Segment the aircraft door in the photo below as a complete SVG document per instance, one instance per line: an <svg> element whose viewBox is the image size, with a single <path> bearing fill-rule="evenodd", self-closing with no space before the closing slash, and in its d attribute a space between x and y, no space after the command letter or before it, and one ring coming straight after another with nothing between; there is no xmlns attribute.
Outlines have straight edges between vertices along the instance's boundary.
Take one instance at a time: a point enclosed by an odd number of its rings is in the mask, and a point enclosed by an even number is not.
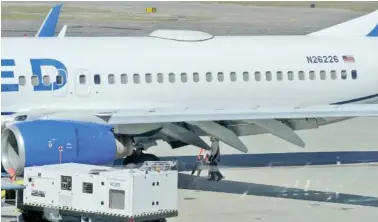
<svg viewBox="0 0 378 222"><path fill-rule="evenodd" d="M80 69L82 70L78 70L74 73L76 73L75 78L75 94L78 96L87 96L89 95L91 90L90 83L90 76L91 76L88 70Z"/></svg>
<svg viewBox="0 0 378 222"><path fill-rule="evenodd" d="M62 97L67 95L68 91L68 82L67 75L68 77L66 70L62 69L59 69L56 71L51 75L53 84L52 86L53 94L56 97Z"/></svg>

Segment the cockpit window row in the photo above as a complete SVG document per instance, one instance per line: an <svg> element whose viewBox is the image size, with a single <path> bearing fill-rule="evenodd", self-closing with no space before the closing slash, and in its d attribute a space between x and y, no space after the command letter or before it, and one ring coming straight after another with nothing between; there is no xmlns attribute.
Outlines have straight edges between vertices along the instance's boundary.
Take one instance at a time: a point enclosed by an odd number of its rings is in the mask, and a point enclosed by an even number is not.
<svg viewBox="0 0 378 222"><path fill-rule="evenodd" d="M347 70L342 70L338 72L336 70L332 70L327 73L327 72L323 70L319 72L311 71L308 72L300 71L295 74L295 72L291 71L286 72L278 71L274 73L270 71L263 72L257 71L252 73L248 72L244 72L238 75L236 72L231 72L227 74L223 72L211 73L213 72L206 72L205 77L206 82L213 82L213 80L220 82L224 82L228 77L231 82L236 82L239 78L245 82L252 81L282 81L286 80L290 81L299 80L338 80L336 79L346 80L350 78L353 80L357 79L357 71L352 69L349 73ZM191 77L193 82L200 82L200 76L198 72L190 74L184 72L177 75L174 73L168 73L167 79L169 83L175 83L178 77L182 83L186 83ZM129 81L129 76L134 84L140 84L141 82L142 75L137 73L129 75L122 73L119 78L121 84L127 84ZM115 74L108 74L107 79L108 84L116 84L116 80L117 78ZM79 84L84 85L88 83L87 75L81 74L78 79ZM101 77L100 73L93 75L93 83L97 85L102 83ZM163 83L166 76L162 73L157 73L156 78L156 83ZM143 80L147 83L152 83L153 81L152 73L146 73ZM39 84L38 76L34 75L31 78L31 83L34 87ZM57 75L54 82L58 85L63 85L63 76ZM44 75L42 81L46 86L51 84L50 76ZM27 81L25 76L19 76L19 86L25 86Z"/></svg>

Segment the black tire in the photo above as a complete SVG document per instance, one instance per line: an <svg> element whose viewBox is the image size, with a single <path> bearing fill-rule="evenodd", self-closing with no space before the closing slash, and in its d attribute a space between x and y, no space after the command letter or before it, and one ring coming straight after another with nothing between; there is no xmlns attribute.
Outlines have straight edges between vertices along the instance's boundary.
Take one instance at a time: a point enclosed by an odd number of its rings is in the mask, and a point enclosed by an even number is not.
<svg viewBox="0 0 378 222"><path fill-rule="evenodd" d="M15 202L16 194L15 190L6 190L5 193L5 203L14 204Z"/></svg>
<svg viewBox="0 0 378 222"><path fill-rule="evenodd" d="M28 222L46 221L46 220L43 219L43 213L34 211L29 211L22 213L22 217L23 221Z"/></svg>
<svg viewBox="0 0 378 222"><path fill-rule="evenodd" d="M134 164L138 164L140 161L140 156L135 153L137 152L133 151L132 155L128 156L124 159L123 165Z"/></svg>
<svg viewBox="0 0 378 222"><path fill-rule="evenodd" d="M133 152L133 154L125 158L124 162L122 163L125 165L132 164L139 165L146 161L159 161L160 159L156 156L152 154L144 153L143 153L140 155L136 154L136 152Z"/></svg>
<svg viewBox="0 0 378 222"><path fill-rule="evenodd" d="M156 156L152 154L142 154L141 158L141 162L150 161L160 161L160 159Z"/></svg>
<svg viewBox="0 0 378 222"><path fill-rule="evenodd" d="M148 221L144 221L147 222L167 222L167 221L164 217L163 219L154 220Z"/></svg>

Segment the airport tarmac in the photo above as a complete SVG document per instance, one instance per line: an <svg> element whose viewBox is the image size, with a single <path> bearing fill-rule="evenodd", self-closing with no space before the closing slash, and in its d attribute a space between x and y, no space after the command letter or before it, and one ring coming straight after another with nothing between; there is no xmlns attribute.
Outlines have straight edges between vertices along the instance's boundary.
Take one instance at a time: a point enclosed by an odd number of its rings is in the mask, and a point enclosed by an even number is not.
<svg viewBox="0 0 378 222"><path fill-rule="evenodd" d="M67 36L141 36L146 35L157 29L185 29L205 31L215 35L296 35L306 34L366 14L366 12L357 11L315 8L274 8L245 6L236 4L201 3L193 2L66 2L63 7L57 31L61 29L63 24L68 24ZM2 36L22 36L26 34L31 36L35 34L52 5L57 3L21 3L2 2ZM157 13L146 13L146 7L157 7ZM378 8L378 4L370 3L374 7Z"/></svg>
<svg viewBox="0 0 378 222"><path fill-rule="evenodd" d="M336 221L351 222L357 221L370 222L376 221L378 217L378 182L376 178L378 165L370 165L348 166L339 166L299 167L288 167L222 170L227 180L219 182L210 182L204 179L192 180L189 175L180 177L181 187L187 186L187 190L180 190L180 216L172 221L216 221L220 222L233 221L245 222L256 221L277 222L275 221L300 222ZM213 190L211 192L202 190Z"/></svg>
<svg viewBox="0 0 378 222"><path fill-rule="evenodd" d="M227 180L219 182L210 182L203 178L192 178L184 173L180 176L179 217L168 220L181 222L192 221L213 221L224 222L228 221L249 222L253 221L308 222L316 221L373 222L378 219L378 179L377 175L378 165L370 164L357 165L289 167L278 167L245 169L237 168L222 170ZM365 12L332 9L274 8L248 7L236 5L186 3L173 3L161 2L157 3L133 2L66 2L62 14L62 18L57 30L58 32L63 24L68 24L67 36L141 36L160 28L201 30L216 35L289 35L306 34L365 14ZM378 151L378 139L377 134L378 118L359 118L311 130L297 132L308 145L303 150L271 135L250 136L242 138L250 150L248 154L351 151ZM13 36L34 35L50 8L46 8L34 19L2 19L2 36ZM167 145L162 143L157 147L152 148L151 152L167 156L195 156L199 149L189 147L172 151ZM5 215L14 214L12 207L2 207L2 221L13 221ZM222 143L221 154L241 154ZM150 6L159 8L156 15L147 15L144 10ZM83 5L98 8L79 12ZM11 12L2 10L2 17ZM38 3L50 6L56 3ZM2 7L7 4L14 4L2 2ZM83 16L88 13L91 17ZM21 3L26 5L31 3Z"/></svg>
<svg viewBox="0 0 378 222"><path fill-rule="evenodd" d="M346 222L375 222L378 217L378 181L377 176L378 164L362 164L360 165L323 166L297 167L270 167L247 169L222 169L222 173L226 176L225 180L218 182L208 181L205 177L207 172L203 171L201 177L190 176L188 172L182 172L179 177L179 216L168 220L172 222L188 222L192 221L205 222L211 221L224 222L234 221L243 222L259 221L270 222L316 222L320 221L329 222L341 221ZM15 221L10 215L16 215L13 207L2 207L2 221Z"/></svg>

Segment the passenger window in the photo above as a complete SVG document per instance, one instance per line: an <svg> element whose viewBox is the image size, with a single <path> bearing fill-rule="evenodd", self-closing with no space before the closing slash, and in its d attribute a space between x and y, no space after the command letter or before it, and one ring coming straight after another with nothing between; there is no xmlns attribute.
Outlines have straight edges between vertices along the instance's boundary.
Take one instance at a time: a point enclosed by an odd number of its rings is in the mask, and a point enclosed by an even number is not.
<svg viewBox="0 0 378 222"><path fill-rule="evenodd" d="M357 79L357 71L356 70L352 70L351 75L352 73L352 79Z"/></svg>
<svg viewBox="0 0 378 222"><path fill-rule="evenodd" d="M235 82L237 79L236 73L235 72L231 72L230 75L230 80L233 82Z"/></svg>
<svg viewBox="0 0 378 222"><path fill-rule="evenodd" d="M20 76L19 79L19 85L22 86L26 85L26 80L25 76Z"/></svg>
<svg viewBox="0 0 378 222"><path fill-rule="evenodd" d="M108 77L108 83L110 84L114 84L115 82L115 75L113 74L109 74Z"/></svg>
<svg viewBox="0 0 378 222"><path fill-rule="evenodd" d="M218 80L219 82L223 82L224 80L224 74L221 72L219 72L218 75Z"/></svg>
<svg viewBox="0 0 378 222"><path fill-rule="evenodd" d="M43 76L43 83L46 87L47 86L50 84L50 77L48 75L44 75L46 76Z"/></svg>
<svg viewBox="0 0 378 222"><path fill-rule="evenodd" d="M299 80L305 80L305 75L304 71L299 71Z"/></svg>
<svg viewBox="0 0 378 222"><path fill-rule="evenodd" d="M158 73L157 75L157 79L158 83L163 83L164 78L162 73Z"/></svg>
<svg viewBox="0 0 378 222"><path fill-rule="evenodd" d="M31 82L33 86L37 86L39 81L38 78L38 76L33 75L31 78Z"/></svg>
<svg viewBox="0 0 378 222"><path fill-rule="evenodd" d="M249 81L249 73L247 72L243 72L243 80L245 81Z"/></svg>
<svg viewBox="0 0 378 222"><path fill-rule="evenodd" d="M341 78L344 80L348 79L347 78L347 74L346 70L342 70L341 73Z"/></svg>
<svg viewBox="0 0 378 222"><path fill-rule="evenodd" d="M326 72L322 70L321 72L320 70L320 79L322 80L326 80Z"/></svg>
<svg viewBox="0 0 378 222"><path fill-rule="evenodd" d="M146 83L151 83L152 81L152 75L149 73L148 72L145 76L145 79Z"/></svg>
<svg viewBox="0 0 378 222"><path fill-rule="evenodd" d="M174 83L175 81L175 77L174 73L169 73L169 81L170 83Z"/></svg>
<svg viewBox="0 0 378 222"><path fill-rule="evenodd" d="M63 83L63 76L59 75L56 76L56 81L57 85L62 85Z"/></svg>
<svg viewBox="0 0 378 222"><path fill-rule="evenodd" d="M288 79L289 81L293 81L294 79L294 75L292 71L290 71L286 74L288 74Z"/></svg>
<svg viewBox="0 0 378 222"><path fill-rule="evenodd" d="M270 71L267 71L266 74L266 79L267 81L271 81L272 79L272 75Z"/></svg>
<svg viewBox="0 0 378 222"><path fill-rule="evenodd" d="M212 80L212 73L211 72L207 72L206 75L206 80L207 82L211 82Z"/></svg>
<svg viewBox="0 0 378 222"><path fill-rule="evenodd" d="M278 71L277 74L277 79L278 81L282 81L283 79L283 73L280 71Z"/></svg>
<svg viewBox="0 0 378 222"><path fill-rule="evenodd" d="M96 84L100 84L101 83L101 79L99 74L95 74L94 77L94 83Z"/></svg>
<svg viewBox="0 0 378 222"><path fill-rule="evenodd" d="M336 80L337 78L337 74L335 70L331 70L331 79Z"/></svg>
<svg viewBox="0 0 378 222"><path fill-rule="evenodd" d="M316 78L316 76L315 71L311 71L310 70L309 75L310 80L315 80Z"/></svg>
<svg viewBox="0 0 378 222"><path fill-rule="evenodd" d="M134 74L133 76L133 80L134 84L139 84L140 82L140 78L139 74Z"/></svg>
<svg viewBox="0 0 378 222"><path fill-rule="evenodd" d="M261 73L259 72L255 72L255 80L257 81L261 81Z"/></svg>
<svg viewBox="0 0 378 222"><path fill-rule="evenodd" d="M188 82L187 81L187 74L185 73L181 73L181 81L184 83Z"/></svg>
<svg viewBox="0 0 378 222"><path fill-rule="evenodd" d="M196 71L194 74L193 72L193 81L195 82L199 82L199 75Z"/></svg>
<svg viewBox="0 0 378 222"><path fill-rule="evenodd" d="M84 75L80 75L79 78L79 83L82 84L86 84L86 76Z"/></svg>
<svg viewBox="0 0 378 222"><path fill-rule="evenodd" d="M125 74L121 74L121 84L127 84L128 81L127 74L123 73Z"/></svg>

